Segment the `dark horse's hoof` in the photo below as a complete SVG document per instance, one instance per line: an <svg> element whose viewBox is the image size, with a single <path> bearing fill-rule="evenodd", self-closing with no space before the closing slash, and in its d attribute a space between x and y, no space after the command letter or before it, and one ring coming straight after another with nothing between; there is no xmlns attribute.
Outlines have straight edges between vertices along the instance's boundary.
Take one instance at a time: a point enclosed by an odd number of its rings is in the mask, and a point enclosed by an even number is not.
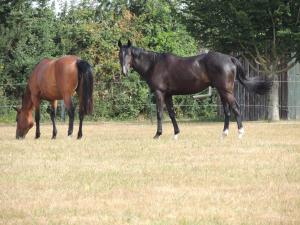
<svg viewBox="0 0 300 225"><path fill-rule="evenodd" d="M159 139L160 138L160 134L156 134L153 138L154 139Z"/></svg>
<svg viewBox="0 0 300 225"><path fill-rule="evenodd" d="M82 135L78 135L77 138L79 141L82 137Z"/></svg>
<svg viewBox="0 0 300 225"><path fill-rule="evenodd" d="M36 134L35 139L41 138L40 137L40 133L38 134Z"/></svg>

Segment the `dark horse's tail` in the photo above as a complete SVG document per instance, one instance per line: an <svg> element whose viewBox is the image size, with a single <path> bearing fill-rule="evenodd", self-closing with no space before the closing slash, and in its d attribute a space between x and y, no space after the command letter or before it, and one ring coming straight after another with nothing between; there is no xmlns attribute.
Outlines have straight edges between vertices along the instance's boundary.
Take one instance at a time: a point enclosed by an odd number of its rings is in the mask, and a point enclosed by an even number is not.
<svg viewBox="0 0 300 225"><path fill-rule="evenodd" d="M263 95L269 92L271 88L272 84L273 83L269 80L268 79L264 79L261 77L255 76L257 77L246 77L246 74L239 60L233 57L231 57L231 60L236 66L237 71L236 69L237 78L243 86L245 86L248 91L253 92L260 95Z"/></svg>
<svg viewBox="0 0 300 225"><path fill-rule="evenodd" d="M79 83L78 85L78 89L80 106L80 110L84 115L92 113L93 109L93 75L91 65L87 62L83 60L77 60L78 76Z"/></svg>

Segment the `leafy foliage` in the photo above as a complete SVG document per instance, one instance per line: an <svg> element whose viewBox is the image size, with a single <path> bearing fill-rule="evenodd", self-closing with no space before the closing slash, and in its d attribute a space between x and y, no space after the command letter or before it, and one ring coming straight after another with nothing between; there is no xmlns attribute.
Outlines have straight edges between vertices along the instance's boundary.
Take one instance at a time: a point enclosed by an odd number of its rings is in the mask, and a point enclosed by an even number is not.
<svg viewBox="0 0 300 225"><path fill-rule="evenodd" d="M258 0L247 1L245 0L218 0L214 1L204 0L183 0L182 2L186 7L181 12L185 20L192 35L204 45L220 51L228 53L233 52L238 52L253 60L257 61L262 66L264 71L270 74L275 72L284 66L293 59L300 61L300 2L296 0L287 1L283 0L262 1Z"/></svg>
<svg viewBox="0 0 300 225"><path fill-rule="evenodd" d="M116 118L120 119L135 118L141 115L147 115L151 109L153 102L147 86L134 71L127 77L122 77L119 63L117 42L120 38L124 42L131 39L135 45L159 52L171 52L183 56L197 54L197 42L188 32L185 25L181 23L175 12L172 4L166 0L158 0L148 1L140 0L122 1L112 0L100 1L82 0L70 6L66 3L61 5L61 11L56 14L54 5L50 5L50 1L46 0L32 1L17 1L5 1L0 7L0 27L1 31L0 48L0 83L13 84L26 82L35 64L45 57L56 57L69 54L78 55L92 64L95 76L95 107L93 119L104 118ZM177 107L178 114L184 117L198 118L204 116L199 114L200 105L189 96L180 96L174 101L181 106ZM1 99L11 99L20 98L25 86L6 85L1 88ZM210 114L213 110L205 109L205 115ZM193 105L189 110L185 105Z"/></svg>

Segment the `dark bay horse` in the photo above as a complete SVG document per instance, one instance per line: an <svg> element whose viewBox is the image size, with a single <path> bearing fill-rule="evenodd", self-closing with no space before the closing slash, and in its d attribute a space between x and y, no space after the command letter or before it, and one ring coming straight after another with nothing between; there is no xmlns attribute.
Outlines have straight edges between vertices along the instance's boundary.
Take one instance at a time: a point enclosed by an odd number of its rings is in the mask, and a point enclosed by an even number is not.
<svg viewBox="0 0 300 225"><path fill-rule="evenodd" d="M246 87L247 90L261 95L266 93L270 90L272 83L259 77L247 77L240 62L236 58L217 52L211 52L204 54L188 57L180 57L170 54L153 52L132 46L130 41L124 46L119 39L118 45L120 49L119 54L120 63L122 68L122 72L126 75L131 67L145 80L156 97L157 115L157 131L154 138L158 138L162 133L162 125L163 107L165 103L174 128L175 140L180 131L176 121L173 106L172 95L180 95L193 94L201 91L210 86L215 87L220 95L224 110L225 117L223 133L223 137L228 135L230 115L230 108L236 116L239 136L240 138L244 133L240 111L233 92L234 88L234 82L236 77L241 84Z"/></svg>
<svg viewBox="0 0 300 225"><path fill-rule="evenodd" d="M40 138L40 106L41 100L46 100L50 102L51 106L50 114L53 127L52 139L56 139L57 131L55 121L57 101L63 99L66 108L69 116L69 121L68 136L72 135L73 131L74 115L74 107L72 103L72 97L75 91L79 94L79 117L80 121L78 134L77 138L80 139L82 136L82 124L84 115L91 113L93 108L93 76L90 64L76 56L69 55L56 59L44 59L36 65L30 77L24 94L22 100L22 106L20 109L16 108L17 112L17 120L16 139L23 138L33 126L33 121L32 110L35 109L36 132L35 137Z"/></svg>

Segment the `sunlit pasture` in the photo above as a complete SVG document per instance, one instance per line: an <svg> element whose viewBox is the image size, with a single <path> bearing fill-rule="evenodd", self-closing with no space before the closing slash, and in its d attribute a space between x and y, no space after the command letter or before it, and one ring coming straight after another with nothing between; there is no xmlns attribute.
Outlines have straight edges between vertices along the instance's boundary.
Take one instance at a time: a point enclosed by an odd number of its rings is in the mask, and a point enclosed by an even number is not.
<svg viewBox="0 0 300 225"><path fill-rule="evenodd" d="M241 140L237 138L236 124L231 124L229 135L226 139L220 139L223 123L180 123L181 133L178 140L172 140L173 130L171 123L164 123L164 132L160 140L152 140L157 125L146 122L125 123L121 122L111 122L85 123L83 127L83 140L76 140L77 124L73 138L66 137L67 124L58 124L58 135L56 140L51 140L52 127L49 123L40 125L42 134L39 140L34 140L34 128L24 140L15 140L15 125L0 125L0 224L10 225L15 224L29 225L38 224L91 224L117 225L121 224L150 225L260 225L271 224L277 225L300 224L300 122L290 122L274 123L260 122L245 122L245 137Z"/></svg>

